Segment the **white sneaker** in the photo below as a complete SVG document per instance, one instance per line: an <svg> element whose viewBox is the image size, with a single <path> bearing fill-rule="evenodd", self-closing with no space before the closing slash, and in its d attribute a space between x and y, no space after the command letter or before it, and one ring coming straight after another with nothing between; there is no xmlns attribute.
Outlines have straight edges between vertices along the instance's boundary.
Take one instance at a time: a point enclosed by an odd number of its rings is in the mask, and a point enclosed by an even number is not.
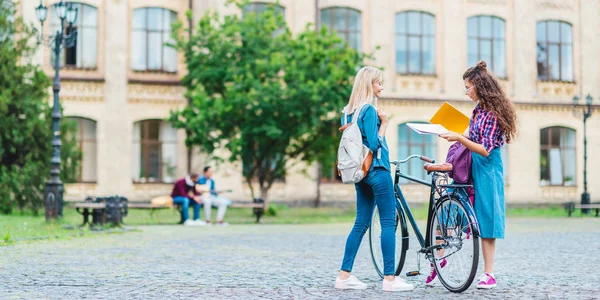
<svg viewBox="0 0 600 300"><path fill-rule="evenodd" d="M214 225L219 226L225 227L230 225L228 224L230 223L224 222L218 222Z"/></svg>
<svg viewBox="0 0 600 300"><path fill-rule="evenodd" d="M382 286L383 291L388 291L392 292L397 291L410 291L414 289L414 285L408 283L399 277L396 277L394 281L392 282L383 279Z"/></svg>
<svg viewBox="0 0 600 300"><path fill-rule="evenodd" d="M204 221L200 220L194 220L188 219L182 224L185 226L204 226L207 224Z"/></svg>
<svg viewBox="0 0 600 300"><path fill-rule="evenodd" d="M335 284L335 288L338 289L351 289L358 290L367 289L368 285L364 283L359 280L353 275L352 275L347 279L343 280L339 278L339 275L336 279Z"/></svg>

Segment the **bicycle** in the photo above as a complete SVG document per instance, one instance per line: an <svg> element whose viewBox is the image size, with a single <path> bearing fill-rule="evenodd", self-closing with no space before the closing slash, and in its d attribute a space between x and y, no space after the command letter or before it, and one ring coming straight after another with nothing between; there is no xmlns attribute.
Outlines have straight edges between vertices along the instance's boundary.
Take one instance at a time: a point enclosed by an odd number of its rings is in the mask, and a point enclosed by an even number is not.
<svg viewBox="0 0 600 300"><path fill-rule="evenodd" d="M435 160L419 155L412 155L403 160L390 161L395 166L394 187L396 202L396 249L395 253L397 264L395 273L396 277L401 273L406 257L406 253L409 248L409 237L406 216L422 248L417 250L418 270L406 273L407 276L415 276L420 274L420 255L423 254L435 267L439 281L449 290L457 293L465 291L473 282L477 269L479 257L479 226L469 199L468 190L473 185L457 184L450 184L448 174L453 166L449 164L435 164ZM400 177L430 187L426 235L424 239L417 225L414 217L400 188L399 183ZM369 242L372 260L378 274L383 278L383 261L380 242L381 231L377 206L374 211L371 225L369 231ZM400 165L418 157L425 162L424 168L432 177L430 182L404 174L400 169Z"/></svg>

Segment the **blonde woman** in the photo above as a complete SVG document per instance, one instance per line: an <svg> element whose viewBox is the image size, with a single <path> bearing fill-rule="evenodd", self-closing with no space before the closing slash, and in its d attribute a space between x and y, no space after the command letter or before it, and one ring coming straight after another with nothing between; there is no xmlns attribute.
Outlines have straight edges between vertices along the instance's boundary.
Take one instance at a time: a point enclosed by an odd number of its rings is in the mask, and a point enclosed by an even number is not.
<svg viewBox="0 0 600 300"><path fill-rule="evenodd" d="M413 290L414 286L395 276L395 203L392 179L390 173L389 151L385 137L388 121L388 115L382 110L376 108L378 99L383 91L381 71L375 68L366 66L357 73L348 105L343 109L342 126L352 121L353 114L359 113L357 122L361 132L363 142L371 151L373 155L372 164L366 177L355 185L357 197L356 203L357 209L355 222L346 242L344 256L341 268L334 286L339 289L366 289L367 285L356 278L351 273L355 258L363 237L370 225L375 205L377 205L380 217L382 231L381 238L381 245L384 263L384 277L381 288L385 291L406 291Z"/></svg>

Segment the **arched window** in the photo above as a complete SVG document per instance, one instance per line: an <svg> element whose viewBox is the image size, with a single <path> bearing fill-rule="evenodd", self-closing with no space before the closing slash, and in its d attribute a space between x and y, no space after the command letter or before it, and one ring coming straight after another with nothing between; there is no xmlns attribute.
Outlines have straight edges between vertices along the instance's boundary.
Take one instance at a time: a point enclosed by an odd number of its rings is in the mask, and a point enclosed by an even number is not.
<svg viewBox="0 0 600 300"><path fill-rule="evenodd" d="M97 182L97 146L96 121L89 119L77 117L68 117L67 119L74 121L77 125L76 138L79 148L82 153L82 157L77 176L77 182L90 182L92 183Z"/></svg>
<svg viewBox="0 0 600 300"><path fill-rule="evenodd" d="M274 8L276 15L281 16L285 19L285 9L283 6L271 3L253 2L254 3L249 3L244 6L242 10L242 16L243 18L251 14L255 14L259 16L265 12L272 5ZM285 32L285 28L280 28L273 33L273 36L277 36Z"/></svg>
<svg viewBox="0 0 600 300"><path fill-rule="evenodd" d="M540 185L557 185L572 186L576 185L575 175L576 171L576 153L575 151L576 131L569 128L561 127L549 127L541 130L540 145Z"/></svg>
<svg viewBox="0 0 600 300"><path fill-rule="evenodd" d="M362 47L361 32L361 15L360 11L351 8L343 7L329 7L321 10L320 16L321 26L326 26L331 30L333 30L347 42L350 47L360 52Z"/></svg>
<svg viewBox="0 0 600 300"><path fill-rule="evenodd" d="M77 9L77 19L72 29L77 31L77 39L74 47L64 49L61 53L60 66L63 67L89 69L93 69L97 67L98 31L98 13L97 8L89 5L75 2L66 2L72 4L73 8ZM58 17L55 10L56 4L51 6L49 14L50 22L50 34L54 35L61 27L61 21ZM54 66L55 55L51 50L51 64ZM65 31L69 27L65 19Z"/></svg>
<svg viewBox="0 0 600 300"><path fill-rule="evenodd" d="M172 127L170 123L159 120L146 120L134 123L133 130L133 175L133 181L142 183L151 182L162 182L169 183L174 182L176 176L177 164L177 130Z"/></svg>
<svg viewBox="0 0 600 300"><path fill-rule="evenodd" d="M561 81L572 82L574 79L573 64L573 53L572 28L571 24L561 21L539 21L536 27L537 51L537 59L538 79L546 81Z"/></svg>
<svg viewBox="0 0 600 300"><path fill-rule="evenodd" d="M431 14L419 11L408 11L397 13L395 19L395 38L396 60L396 73L401 74L430 75L435 74L435 17Z"/></svg>
<svg viewBox="0 0 600 300"><path fill-rule="evenodd" d="M421 135L411 129L405 123L398 126L398 159L403 159L410 155L417 154L426 156L432 158L436 158L437 146L436 136L432 135ZM423 168L423 163L418 160L411 160L403 169L409 175L426 180L429 179L427 173ZM400 184L412 183L411 182L400 177ZM412 122L416 124L421 122Z"/></svg>
<svg viewBox="0 0 600 300"><path fill-rule="evenodd" d="M475 66L479 60L484 60L498 78L506 78L506 64L505 21L499 17L481 15L468 18L468 35L467 39L468 57L467 62L469 67Z"/></svg>
<svg viewBox="0 0 600 300"><path fill-rule="evenodd" d="M274 5L275 11L276 13L281 15L285 15L285 9L283 6L275 4L259 2L252 2L254 3L249 3L244 6L242 10L242 15L245 16L250 13L253 13L260 14L264 12L268 9L269 5Z"/></svg>
<svg viewBox="0 0 600 300"><path fill-rule="evenodd" d="M171 24L177 20L177 13L168 9L153 7L134 9L132 16L131 53L131 66L134 71L146 71L177 72L177 50L166 44L173 42L171 35Z"/></svg>

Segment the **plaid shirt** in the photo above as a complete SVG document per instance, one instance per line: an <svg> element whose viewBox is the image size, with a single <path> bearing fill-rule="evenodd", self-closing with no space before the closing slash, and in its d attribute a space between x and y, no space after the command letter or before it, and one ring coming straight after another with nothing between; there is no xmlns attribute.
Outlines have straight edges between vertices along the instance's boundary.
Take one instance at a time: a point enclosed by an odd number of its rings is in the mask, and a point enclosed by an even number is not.
<svg viewBox="0 0 600 300"><path fill-rule="evenodd" d="M488 153L492 151L495 148L501 147L505 142L505 138L502 132L497 117L493 114L495 113L482 109L478 104L473 111L473 115L470 121L470 125L469 136L470 140L476 143L482 144Z"/></svg>

